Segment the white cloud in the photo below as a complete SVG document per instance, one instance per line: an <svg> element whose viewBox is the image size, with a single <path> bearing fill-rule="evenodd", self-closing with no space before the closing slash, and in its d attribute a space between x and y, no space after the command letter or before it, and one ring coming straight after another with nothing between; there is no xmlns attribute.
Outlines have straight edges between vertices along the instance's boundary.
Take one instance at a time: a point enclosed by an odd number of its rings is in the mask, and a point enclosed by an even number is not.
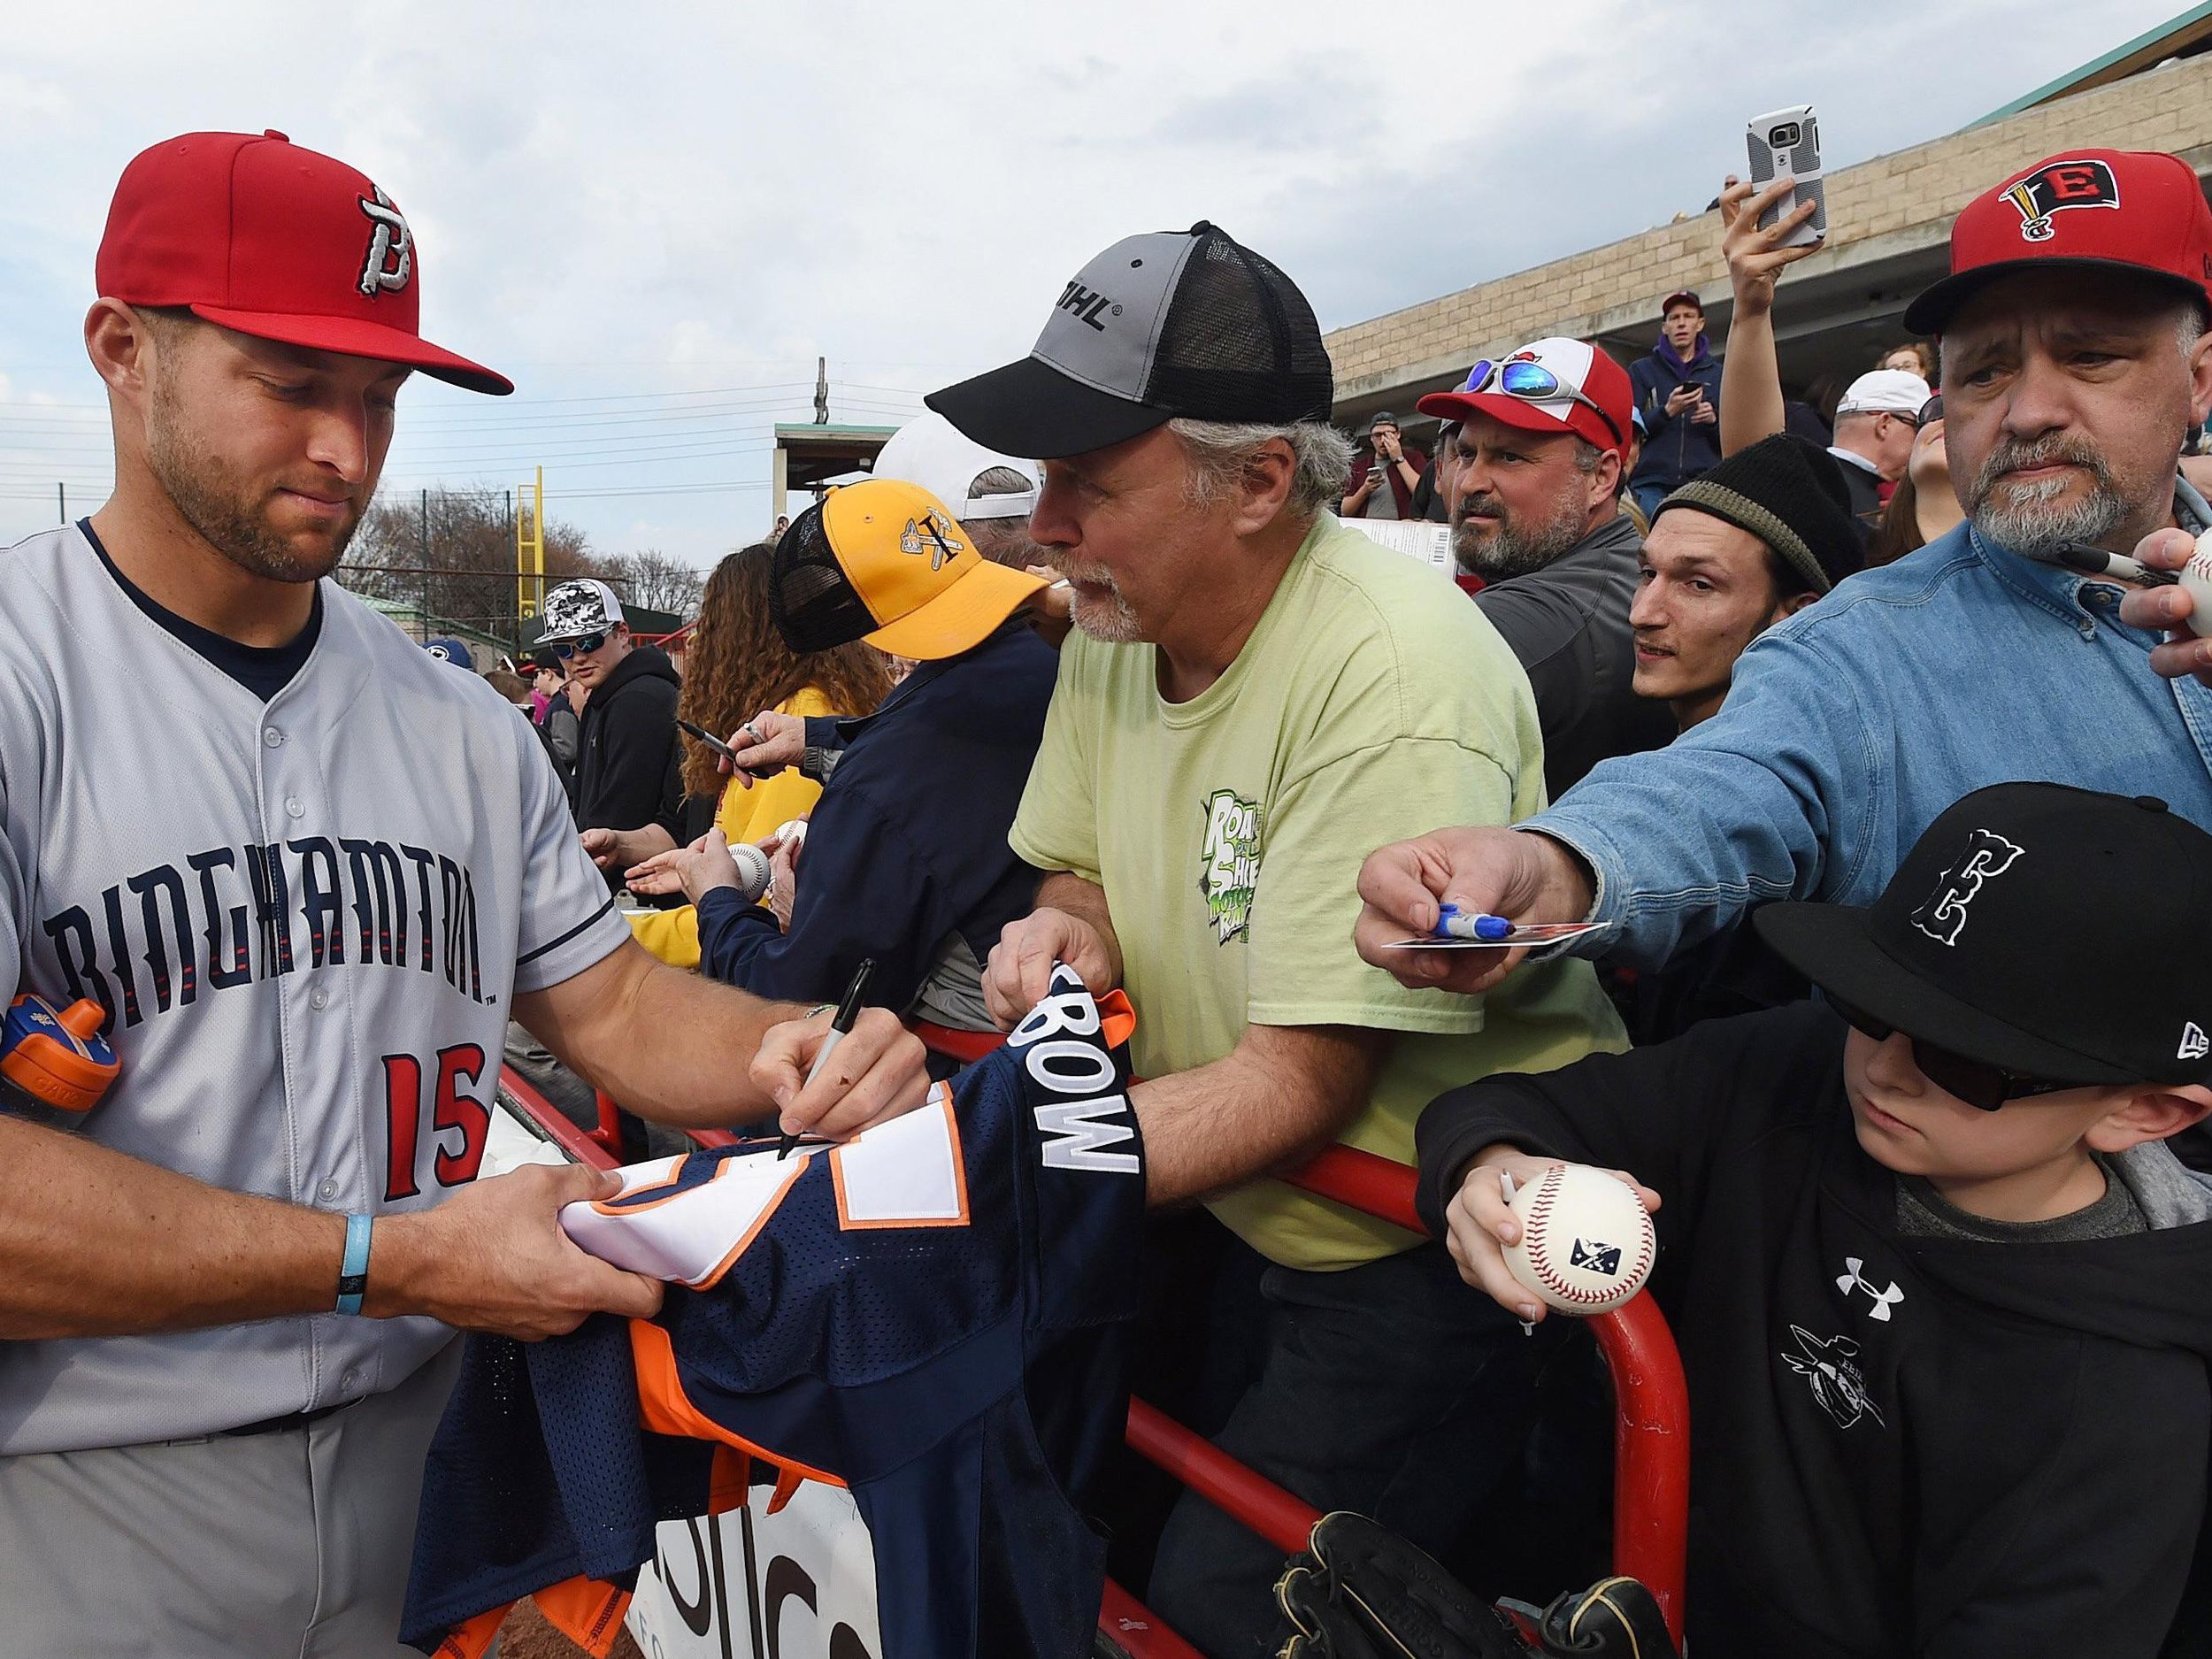
<svg viewBox="0 0 2212 1659"><path fill-rule="evenodd" d="M705 563L767 519L767 426L810 418L815 356L829 357L838 418L894 422L917 392L1024 351L1066 275L1116 236L1210 218L1271 256L1305 287L1326 325L1350 322L1701 207L1739 153L1746 114L1811 96L1840 162L1916 142L1959 125L2159 19L2165 0L1864 4L1778 25L1747 0L1692 7L1619 0L1360 11L1298 0L1261 11L1164 0L1041 12L1006 5L463 5L393 0L372 9L135 1L105 8L97 30L65 7L12 18L0 111L11 186L0 205L1 542L50 520L51 471L88 479L100 461L57 433L4 434L34 395L103 428L76 334L109 191L132 153L176 130L273 127L362 166L407 211L420 242L426 327L434 337L514 373L522 393L504 406L427 384L409 389L388 474L396 489L442 479L504 488L542 459L552 506L611 549L649 543ZM744 494L614 495L727 480ZM657 403L646 396L745 388Z"/></svg>

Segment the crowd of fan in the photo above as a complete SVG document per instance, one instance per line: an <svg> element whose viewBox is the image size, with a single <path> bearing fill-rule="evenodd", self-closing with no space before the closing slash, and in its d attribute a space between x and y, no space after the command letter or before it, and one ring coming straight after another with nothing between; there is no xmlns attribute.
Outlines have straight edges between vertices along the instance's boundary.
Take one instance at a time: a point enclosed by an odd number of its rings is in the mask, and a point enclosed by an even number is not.
<svg viewBox="0 0 2212 1659"><path fill-rule="evenodd" d="M1283 273L1211 227L1117 243L1068 292L1114 293L1148 262L1169 271L1139 382L1089 372L1089 322L1062 302L1030 360L937 394L874 469L715 568L680 674L595 582L557 595L533 687L505 679L568 785L582 840L657 956L772 998L832 1001L862 956L879 964L872 998L927 1026L1001 1031L1036 1000L1053 960L1132 994L1156 1249L1147 1392L1310 1502L1371 1513L1470 1572L1584 1578L1604 1489L1595 1363L1502 1271L1514 1226L1491 1180L1557 1156L1624 1166L1663 1194L1662 1277L1698 1406L1691 1617L1697 1653L2155 1653L2192 1587L2212 1424L2208 1190L2184 1167L2212 1095L2203 953L2130 956L2212 924L2212 669L2177 588L2067 567L2079 545L2172 570L2212 518L2182 463L2212 402L2212 220L2185 163L2096 151L2115 197L2021 228L2020 192L2086 163L2065 157L2006 181L1961 215L1949 277L1915 302L1901 341L1822 406L1785 395L1772 313L1808 204L1759 226L1790 186L1730 182L1720 201L1733 313L1724 359L1693 291L1667 296L1652 351L1624 368L1587 341L1538 339L1418 403L1443 424L1425 450L1381 413L1356 446L1330 423L1329 367L1309 307ZM1133 1479L1117 1561L1171 1625L1216 1655L1270 1651L1275 1555L1195 1497L1164 1518ZM1434 1245L1268 1179L1336 1140L1417 1166ZM1525 921L1601 924L1562 956L1409 949L1447 899ZM1352 520L1447 523L1461 588L1370 541ZM766 853L772 879L757 896L731 847Z"/></svg>

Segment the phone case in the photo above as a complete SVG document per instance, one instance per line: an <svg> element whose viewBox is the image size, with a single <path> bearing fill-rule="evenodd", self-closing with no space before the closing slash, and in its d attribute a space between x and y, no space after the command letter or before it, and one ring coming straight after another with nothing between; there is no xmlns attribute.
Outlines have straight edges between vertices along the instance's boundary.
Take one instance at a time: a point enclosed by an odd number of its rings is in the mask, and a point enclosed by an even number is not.
<svg viewBox="0 0 2212 1659"><path fill-rule="evenodd" d="M1809 196L1816 204L1811 219L1792 234L1785 245L1802 245L1824 239L1827 227L1821 153L1816 113L1809 104L1781 109L1753 119L1746 125L1750 179L1755 190L1763 189L1784 173L1794 177L1795 189L1759 216L1760 227L1770 227ZM1787 138L1786 129L1793 125L1798 128L1794 142L1774 143L1776 137Z"/></svg>

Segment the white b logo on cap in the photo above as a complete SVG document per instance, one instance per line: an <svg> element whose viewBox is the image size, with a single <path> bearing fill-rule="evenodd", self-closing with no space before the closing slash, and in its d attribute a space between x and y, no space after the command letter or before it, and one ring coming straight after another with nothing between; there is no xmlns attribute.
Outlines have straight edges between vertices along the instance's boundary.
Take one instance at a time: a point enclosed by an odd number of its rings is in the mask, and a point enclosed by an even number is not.
<svg viewBox="0 0 2212 1659"><path fill-rule="evenodd" d="M1978 828L1970 833L1966 855L1945 872L1935 893L1912 915L1913 925L1929 937L1948 946L1955 946L1966 918L1968 907L1979 894L1986 879L2005 872L2024 849L1993 832Z"/></svg>
<svg viewBox="0 0 2212 1659"><path fill-rule="evenodd" d="M411 232L404 218L380 188L375 188L374 197L357 197L360 208L373 227L357 288L365 297L374 298L380 292L403 290L411 276L412 243Z"/></svg>

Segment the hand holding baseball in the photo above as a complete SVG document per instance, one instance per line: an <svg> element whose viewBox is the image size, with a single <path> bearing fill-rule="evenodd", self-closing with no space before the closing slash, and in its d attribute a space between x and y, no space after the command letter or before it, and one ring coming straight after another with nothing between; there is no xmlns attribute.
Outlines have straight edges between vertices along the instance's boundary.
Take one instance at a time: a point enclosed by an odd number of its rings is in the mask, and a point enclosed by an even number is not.
<svg viewBox="0 0 2212 1659"><path fill-rule="evenodd" d="M2139 588L2125 595L2118 615L2124 624L2151 632L2164 631L2168 640L2152 651L2150 664L2158 674L2172 680L2193 673L2200 682L2212 686L2212 545L2202 546L2186 531L2170 528L2153 532L2137 545L2132 557L2150 569L2181 572L2179 583Z"/></svg>
<svg viewBox="0 0 2212 1659"><path fill-rule="evenodd" d="M695 906L705 893L721 887L741 887L739 866L723 831L717 827L687 846L665 851L626 871L625 883L634 894L658 895L681 891Z"/></svg>
<svg viewBox="0 0 2212 1659"><path fill-rule="evenodd" d="M1660 1196L1624 1171L1598 1171L1529 1156L1502 1142L1486 1148L1471 1163L1447 1210L1447 1247L1465 1282L1488 1294L1515 1317L1532 1324L1542 1319L1548 1304L1578 1313L1597 1312L1627 1300L1641 1284L1650 1263L1647 1253L1638 1273L1636 1253L1651 1232L1647 1214L1660 1207ZM1578 1238L1584 1245L1623 1252L1612 1265L1613 1294L1583 1302L1564 1290L1545 1290L1523 1279L1536 1225L1518 1213L1555 1171L1601 1176L1623 1183L1645 1216L1638 1224L1632 1214L1578 1231L1574 1223L1552 1230L1562 1260L1571 1259ZM1521 1205L1507 1198L1506 1175Z"/></svg>

